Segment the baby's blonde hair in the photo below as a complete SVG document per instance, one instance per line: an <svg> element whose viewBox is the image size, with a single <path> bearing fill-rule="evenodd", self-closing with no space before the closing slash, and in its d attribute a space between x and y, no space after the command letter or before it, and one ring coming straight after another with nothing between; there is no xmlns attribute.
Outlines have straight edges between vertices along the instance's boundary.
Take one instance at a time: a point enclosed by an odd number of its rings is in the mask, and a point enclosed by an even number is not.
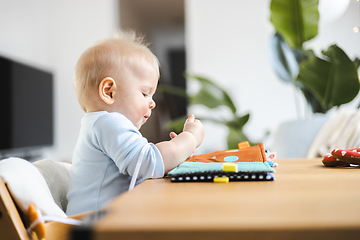
<svg viewBox="0 0 360 240"><path fill-rule="evenodd" d="M158 60L148 47L149 44L144 41L144 36L138 35L134 31L129 30L125 31L120 31L115 34L113 38L106 39L98 41L81 55L75 67L74 74L74 87L79 103L86 113L86 105L94 100L91 94L92 92L96 91L101 81L107 77L113 77L122 72L122 68L130 66L144 60L154 66L158 71L159 65Z"/></svg>

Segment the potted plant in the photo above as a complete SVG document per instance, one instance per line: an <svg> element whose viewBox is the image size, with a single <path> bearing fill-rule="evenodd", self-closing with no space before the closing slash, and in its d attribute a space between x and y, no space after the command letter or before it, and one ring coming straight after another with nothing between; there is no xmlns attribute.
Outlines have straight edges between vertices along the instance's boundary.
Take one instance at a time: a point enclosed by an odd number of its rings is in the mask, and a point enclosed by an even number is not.
<svg viewBox="0 0 360 240"><path fill-rule="evenodd" d="M251 142L248 137L244 134L243 129L244 125L249 121L250 114L240 115L237 110L231 98L226 91L210 80L201 76L186 74L185 76L188 81L197 81L201 86L199 91L193 94L187 93L185 89L163 84L158 86L158 91L165 92L186 98L189 105L202 105L206 107L210 110L207 116L195 116L202 121L211 121L226 126L229 131L227 138L227 143L228 149L233 149L238 148L238 142L248 141L253 145L258 143ZM179 133L182 130L184 122L188 116L183 116L179 118L169 122L165 127ZM214 115L217 113L212 114L212 111L221 107L225 108L230 114L227 118L223 118Z"/></svg>
<svg viewBox="0 0 360 240"><path fill-rule="evenodd" d="M311 107L313 113L325 113L334 106L339 106L353 100L357 95L359 91L359 78L357 72L359 60L352 61L340 47L336 45L332 45L328 49L323 51L321 56L316 56L312 50L304 48L304 43L314 38L318 33L318 25L319 17L318 4L319 0L272 0L270 5L271 15L270 20L275 27L276 33L273 38L270 50L271 61L278 76L283 80L291 83L302 91L307 101Z"/></svg>
<svg viewBox="0 0 360 240"><path fill-rule="evenodd" d="M284 155L278 154L279 157L305 157L307 151L316 134L326 120L323 116L332 108L352 101L357 95L359 91L359 79L357 71L359 64L359 60L352 61L340 47L335 44L322 51L320 56L316 55L313 50L304 48L304 43L314 38L318 33L319 12L318 7L319 0L272 0L270 6L271 13L270 20L275 28L276 32L271 40L270 55L271 62L276 73L281 80L291 83L302 92L313 113L322 113L320 116L317 114L317 118L300 120L295 125L294 122L284 123L279 129L277 135L282 135L280 140L275 138L273 151L287 151ZM313 122L310 120L316 120L317 122Z"/></svg>

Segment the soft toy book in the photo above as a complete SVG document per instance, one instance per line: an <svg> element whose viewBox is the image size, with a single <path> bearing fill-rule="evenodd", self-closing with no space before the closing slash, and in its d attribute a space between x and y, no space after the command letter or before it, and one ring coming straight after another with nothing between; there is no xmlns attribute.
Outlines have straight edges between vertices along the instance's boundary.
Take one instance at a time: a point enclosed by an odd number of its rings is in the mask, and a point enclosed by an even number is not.
<svg viewBox="0 0 360 240"><path fill-rule="evenodd" d="M262 143L250 147L249 142L243 142L238 144L239 148L221 151L218 151L200 155L195 155L190 157L184 162L174 169L167 173L172 182L196 182L200 181L207 182L217 182L240 181L270 181L274 180L273 174L274 170L268 164L264 148Z"/></svg>

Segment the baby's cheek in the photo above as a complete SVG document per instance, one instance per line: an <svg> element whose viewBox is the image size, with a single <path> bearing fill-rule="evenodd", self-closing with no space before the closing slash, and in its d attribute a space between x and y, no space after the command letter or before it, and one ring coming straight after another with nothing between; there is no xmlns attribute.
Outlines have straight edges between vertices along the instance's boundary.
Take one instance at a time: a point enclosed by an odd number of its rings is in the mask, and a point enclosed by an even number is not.
<svg viewBox="0 0 360 240"><path fill-rule="evenodd" d="M148 111L149 109L150 108L148 103L144 104L142 106L142 111L145 115Z"/></svg>

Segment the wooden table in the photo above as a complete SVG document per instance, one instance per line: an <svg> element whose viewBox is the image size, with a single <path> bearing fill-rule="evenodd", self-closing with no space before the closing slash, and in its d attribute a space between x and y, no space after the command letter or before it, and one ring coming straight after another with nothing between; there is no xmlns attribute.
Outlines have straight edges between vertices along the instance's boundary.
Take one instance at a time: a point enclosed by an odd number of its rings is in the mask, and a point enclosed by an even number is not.
<svg viewBox="0 0 360 240"><path fill-rule="evenodd" d="M208 239L302 239L360 239L360 168L328 168L323 166L320 159L279 159L275 175L277 180L269 182L194 183L171 183L169 179L148 180L136 187L133 191L123 194L112 202L108 207L109 213L93 224L91 228L94 240L129 239Z"/></svg>

